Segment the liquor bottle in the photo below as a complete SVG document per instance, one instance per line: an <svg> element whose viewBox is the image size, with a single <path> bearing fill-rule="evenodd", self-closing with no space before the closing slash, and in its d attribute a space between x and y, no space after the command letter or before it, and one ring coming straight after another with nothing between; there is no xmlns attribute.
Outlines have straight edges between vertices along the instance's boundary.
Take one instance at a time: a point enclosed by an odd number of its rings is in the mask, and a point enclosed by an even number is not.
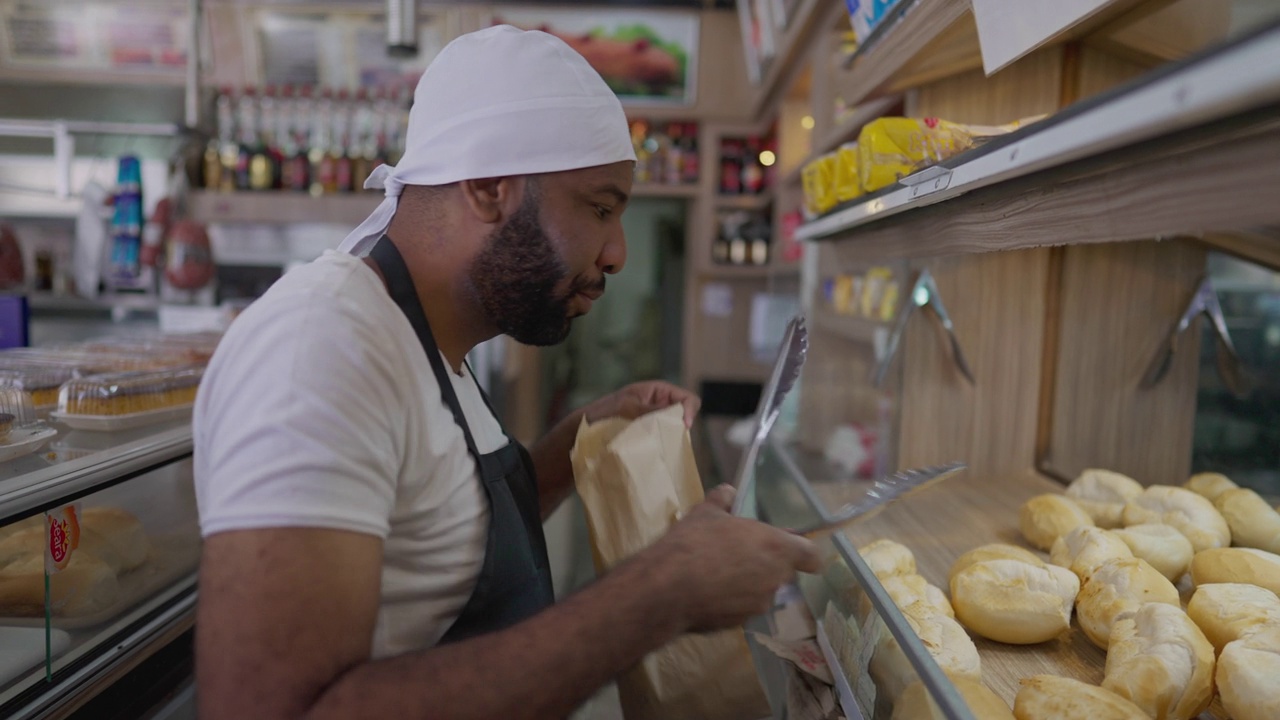
<svg viewBox="0 0 1280 720"><path fill-rule="evenodd" d="M742 182L742 150L740 141L732 139L721 140L721 157L720 162L721 166L720 193L728 195L737 195L743 191Z"/></svg>
<svg viewBox="0 0 1280 720"><path fill-rule="evenodd" d="M630 130L633 149L637 157L634 177L635 183L646 183L652 180L650 157L651 153L648 147L649 126L645 120L634 120L630 126Z"/></svg>
<svg viewBox="0 0 1280 720"><path fill-rule="evenodd" d="M329 151L334 167L333 183L331 192L348 193L352 191L353 166L350 154L352 131L352 104L348 90L344 88L339 90L333 113L334 125Z"/></svg>
<svg viewBox="0 0 1280 720"><path fill-rule="evenodd" d="M300 192L308 192L310 188L310 164L308 153L310 142L313 102L310 86L304 86L298 93L293 105L290 122L288 147L284 150L286 170L283 174L282 183L285 189Z"/></svg>
<svg viewBox="0 0 1280 720"><path fill-rule="evenodd" d="M257 123L258 127L249 162L249 188L256 191L270 190L276 187L277 166L273 159L271 150L276 122L275 89L268 86L263 92L259 103Z"/></svg>
<svg viewBox="0 0 1280 720"><path fill-rule="evenodd" d="M353 139L351 150L353 164L352 191L357 192L363 191L365 183L377 161L377 140L375 107L380 100L381 88L375 88L370 95L362 87L357 93L357 102L353 115Z"/></svg>
<svg viewBox="0 0 1280 720"><path fill-rule="evenodd" d="M682 156L683 161L681 173L683 182L692 184L696 184L699 180L700 162L698 142L698 124L689 122L685 127L682 136L685 143L685 147Z"/></svg>
<svg viewBox="0 0 1280 720"><path fill-rule="evenodd" d="M332 95L328 89L322 90L311 119L312 125L308 155L310 167L310 195L319 196L332 191L335 187L335 167L329 152L332 137L330 124L333 107Z"/></svg>
<svg viewBox="0 0 1280 720"><path fill-rule="evenodd" d="M759 160L760 148L759 139L752 137L747 140L745 150L742 156L742 178L741 185L743 193L754 195L762 192L764 188L764 170Z"/></svg>
<svg viewBox="0 0 1280 720"><path fill-rule="evenodd" d="M666 134L668 139L667 148L667 155L662 182L671 185L680 184L685 160L682 133L682 124L676 123L670 123L667 127Z"/></svg>
<svg viewBox="0 0 1280 720"><path fill-rule="evenodd" d="M203 160L204 169L203 184L206 189L215 191L223 189L223 181L224 171L222 155L224 147L231 143L233 124L233 113L229 89L225 89L217 95L215 103L216 110L215 115L216 125L206 147Z"/></svg>
<svg viewBox="0 0 1280 720"><path fill-rule="evenodd" d="M246 87L243 91L237 105L239 119L238 124L237 157L235 165L235 187L239 190L250 190L252 186L251 181L251 161L258 142L257 121L258 104L254 89Z"/></svg>

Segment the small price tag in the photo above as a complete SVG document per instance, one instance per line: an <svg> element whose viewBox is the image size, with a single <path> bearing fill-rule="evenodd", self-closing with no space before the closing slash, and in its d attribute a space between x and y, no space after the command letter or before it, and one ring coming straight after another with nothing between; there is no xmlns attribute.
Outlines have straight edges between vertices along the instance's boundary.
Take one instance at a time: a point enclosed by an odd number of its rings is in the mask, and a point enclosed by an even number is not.
<svg viewBox="0 0 1280 720"><path fill-rule="evenodd" d="M54 574L66 568L78 546L80 537L79 512L79 505L68 505L45 512L45 568L47 573Z"/></svg>

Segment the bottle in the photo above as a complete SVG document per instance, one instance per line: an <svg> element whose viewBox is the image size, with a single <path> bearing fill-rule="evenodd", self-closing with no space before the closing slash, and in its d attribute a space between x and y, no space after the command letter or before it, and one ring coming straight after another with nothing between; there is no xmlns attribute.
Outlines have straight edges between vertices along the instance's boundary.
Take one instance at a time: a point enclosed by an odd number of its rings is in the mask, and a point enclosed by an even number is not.
<svg viewBox="0 0 1280 720"><path fill-rule="evenodd" d="M762 192L764 188L764 169L759 160L760 148L759 139L754 137L747 140L745 150L742 156L741 167L742 176L741 187L743 193L754 195Z"/></svg>
<svg viewBox="0 0 1280 720"><path fill-rule="evenodd" d="M742 193L742 151L740 141L731 139L721 140L721 169L720 192L727 195L736 195Z"/></svg>
<svg viewBox="0 0 1280 720"><path fill-rule="evenodd" d="M667 155L664 167L665 171L662 180L665 184L674 185L679 184L683 175L684 157L684 151L682 133L682 125L678 123L670 123L667 127L666 135L668 139L667 146Z"/></svg>
<svg viewBox="0 0 1280 720"><path fill-rule="evenodd" d="M381 93L380 88L375 88L371 94L360 88L357 93L357 101L353 116L353 139L351 151L353 164L352 175L352 191L357 192L363 191L365 182L372 170L377 159L377 134L375 130L375 106Z"/></svg>
<svg viewBox="0 0 1280 720"><path fill-rule="evenodd" d="M224 166L222 156L224 147L230 144L234 124L232 103L229 88L225 88L216 95L215 129L206 146L203 161L204 166L203 183L206 189L216 191L223 189Z"/></svg>
<svg viewBox="0 0 1280 720"><path fill-rule="evenodd" d="M236 171L239 155L239 149L236 139L236 107L232 87L224 87L219 98L219 145L221 166L219 190L225 192L235 191L236 186Z"/></svg>
<svg viewBox="0 0 1280 720"><path fill-rule="evenodd" d="M282 184L285 189L300 192L308 192L310 188L310 161L308 156L313 112L312 89L308 86L303 86L294 101L289 134L290 142L285 152L285 166L287 170L283 173Z"/></svg>
<svg viewBox="0 0 1280 720"><path fill-rule="evenodd" d="M268 87L263 92L259 103L256 135L249 161L249 188L256 191L270 190L276 187L277 167L272 157L271 145L272 147L276 120L275 91L274 87Z"/></svg>
<svg viewBox="0 0 1280 720"><path fill-rule="evenodd" d="M334 173L335 169L329 151L332 137L330 124L333 110L332 95L328 89L322 89L311 120L310 146L308 151L310 188L309 193L316 197L332 191L335 185Z"/></svg>
<svg viewBox="0 0 1280 720"><path fill-rule="evenodd" d="M715 264L727 264L729 261L730 248L729 235L728 219L721 217L720 228L716 238L712 246L712 259Z"/></svg>
<svg viewBox="0 0 1280 720"><path fill-rule="evenodd" d="M685 146L682 156L683 162L681 172L683 183L695 184L699 181L700 162L698 142L698 125L694 123L687 123L682 134Z"/></svg>
<svg viewBox="0 0 1280 720"><path fill-rule="evenodd" d="M235 165L235 187L239 190L250 190L252 186L251 181L251 162L258 142L257 117L258 106L254 89L246 87L242 93L237 108L239 119L238 126L237 157Z"/></svg>
<svg viewBox="0 0 1280 720"><path fill-rule="evenodd" d="M648 136L649 132L648 123L643 120L635 120L630 124L631 138L636 156L635 183L646 183L652 181L650 158L651 153L648 147Z"/></svg>

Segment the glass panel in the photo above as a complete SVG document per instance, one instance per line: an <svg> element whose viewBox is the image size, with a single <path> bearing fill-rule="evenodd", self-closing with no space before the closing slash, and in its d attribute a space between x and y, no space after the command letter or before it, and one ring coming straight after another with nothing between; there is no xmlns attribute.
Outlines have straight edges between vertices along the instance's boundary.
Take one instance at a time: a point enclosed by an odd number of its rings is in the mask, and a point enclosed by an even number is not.
<svg viewBox="0 0 1280 720"><path fill-rule="evenodd" d="M1210 471L1224 473L1240 485L1250 487L1265 495L1280 496L1280 371L1280 273L1224 254L1211 253L1208 260L1208 272L1218 296L1233 344L1251 381L1251 392L1244 398L1235 397L1226 387L1218 370L1215 334L1205 325L1201 325L1201 357L1192 464L1194 472Z"/></svg>
<svg viewBox="0 0 1280 720"><path fill-rule="evenodd" d="M146 616L192 589L201 548L190 459L186 458L75 501L80 530L78 547L72 551L65 569L50 577L53 599L51 643L53 674L83 664L116 647L115 636L138 625ZM43 513L29 516L0 529L0 667L0 715L15 707L5 707L20 694L43 686L45 678Z"/></svg>

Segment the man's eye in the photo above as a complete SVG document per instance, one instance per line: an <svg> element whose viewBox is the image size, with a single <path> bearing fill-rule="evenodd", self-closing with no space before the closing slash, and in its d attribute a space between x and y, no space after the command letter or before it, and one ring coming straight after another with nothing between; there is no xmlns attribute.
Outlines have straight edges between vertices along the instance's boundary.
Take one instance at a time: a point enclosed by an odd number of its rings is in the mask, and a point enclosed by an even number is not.
<svg viewBox="0 0 1280 720"><path fill-rule="evenodd" d="M602 220L606 219L611 213L611 208L601 205L595 205L595 211L598 217Z"/></svg>

